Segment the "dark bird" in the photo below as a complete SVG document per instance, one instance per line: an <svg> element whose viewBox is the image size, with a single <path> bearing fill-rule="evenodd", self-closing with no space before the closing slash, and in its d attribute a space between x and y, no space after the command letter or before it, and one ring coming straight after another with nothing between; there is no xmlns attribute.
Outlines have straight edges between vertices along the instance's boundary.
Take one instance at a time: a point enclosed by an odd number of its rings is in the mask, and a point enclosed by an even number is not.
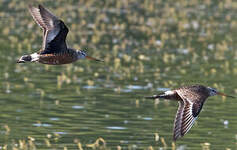
<svg viewBox="0 0 237 150"><path fill-rule="evenodd" d="M192 85L194 86L189 86L183 87L173 90L167 91L163 93L158 95L154 95L146 98L151 99L155 99L159 98L164 99L174 100L179 102L179 106L176 115L174 123L173 135L173 139L175 142L178 138L183 136L190 130L198 116L206 99L210 96L219 95L235 98L235 97L227 95L223 93L218 92L216 89L199 85Z"/></svg>
<svg viewBox="0 0 237 150"><path fill-rule="evenodd" d="M38 8L30 6L29 5L29 10L35 21L43 30L43 39L42 48L39 52L28 55L24 55L16 62L20 63L29 62L38 62L43 64L47 64L58 65L71 63L84 58L91 59L89 60L101 61L101 60L88 56L87 55L84 51L80 50L76 50L71 48L68 48L66 42L66 37L69 30L62 20L59 19L55 16L48 10L41 5L39 5Z"/></svg>

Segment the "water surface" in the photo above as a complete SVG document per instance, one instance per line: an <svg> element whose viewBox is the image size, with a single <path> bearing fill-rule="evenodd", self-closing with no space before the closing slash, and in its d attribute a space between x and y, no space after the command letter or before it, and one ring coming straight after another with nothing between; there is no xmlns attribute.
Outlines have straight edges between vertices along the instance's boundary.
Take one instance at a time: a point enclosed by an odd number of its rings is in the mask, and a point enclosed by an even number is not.
<svg viewBox="0 0 237 150"><path fill-rule="evenodd" d="M62 1L55 3L44 1L43 5L62 18L70 29L68 36L68 44L74 48L86 50L88 54L105 60L105 64L85 60L81 60L73 64L58 66L51 66L39 64L16 64L16 60L22 55L36 51L41 48L41 30L32 20L24 1L2 1L0 7L0 48L1 52L0 59L0 102L1 106L0 115L0 146L19 147L22 140L32 148L45 149L51 148L60 149L66 148L75 150L79 141L83 148L88 148L99 138L105 139L106 145L105 149L115 149L119 146L123 149L147 149L151 146L156 149L164 147L172 149L172 141L173 120L178 106L177 102L162 100L158 101L146 100L143 97L179 87L183 85L200 84L213 87L229 94L236 95L237 91L237 69L236 36L235 32L236 22L235 3L230 1L208 1L204 3L195 0L174 2L164 1L138 1L134 0L126 1ZM185 137L177 141L176 148L181 149L200 149L206 147L213 149L236 149L237 113L236 99L225 98L216 96L209 98L205 104L197 122ZM99 140L100 145L103 145L103 140Z"/></svg>

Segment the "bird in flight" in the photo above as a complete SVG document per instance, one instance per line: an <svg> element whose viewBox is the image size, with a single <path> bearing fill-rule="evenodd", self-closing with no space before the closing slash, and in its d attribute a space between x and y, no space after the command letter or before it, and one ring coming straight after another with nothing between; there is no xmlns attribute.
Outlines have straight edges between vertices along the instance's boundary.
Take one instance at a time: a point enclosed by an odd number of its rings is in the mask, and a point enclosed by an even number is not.
<svg viewBox="0 0 237 150"><path fill-rule="evenodd" d="M230 96L223 93L218 92L216 89L210 87L206 87L201 85L192 85L194 86L189 86L183 87L173 90L167 91L161 94L157 95L150 96L145 98L151 99L155 99L159 98L164 99L174 100L179 102L179 106L176 115L174 123L173 135L173 139L175 142L178 138L183 136L190 130L198 116L201 110L204 103L209 96L220 95L235 98L234 96Z"/></svg>
<svg viewBox="0 0 237 150"><path fill-rule="evenodd" d="M66 42L66 37L69 30L62 20L59 19L55 16L48 10L41 5L38 6L38 8L34 7L30 5L29 10L32 16L35 21L43 30L43 39L42 48L39 52L28 55L24 55L17 61L18 63L33 62L38 62L44 64L58 65L71 63L84 58L97 61L103 61L89 56L82 50L77 50L72 48L68 48Z"/></svg>

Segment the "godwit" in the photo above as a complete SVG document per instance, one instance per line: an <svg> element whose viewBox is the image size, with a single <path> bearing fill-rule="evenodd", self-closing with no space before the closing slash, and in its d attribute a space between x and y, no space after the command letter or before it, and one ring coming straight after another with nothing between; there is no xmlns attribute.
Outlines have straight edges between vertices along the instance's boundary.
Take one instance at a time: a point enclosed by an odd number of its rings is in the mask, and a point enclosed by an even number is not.
<svg viewBox="0 0 237 150"><path fill-rule="evenodd" d="M87 55L84 51L80 50L76 50L71 48L68 48L65 40L68 32L69 31L67 27L62 20L59 19L55 16L48 10L41 5L39 5L38 8L30 6L29 5L29 10L35 21L43 30L43 39L42 48L39 52L28 55L24 55L16 62L20 63L29 62L38 62L43 64L47 64L58 65L71 63L76 61L79 59L87 58L92 60L101 61L101 60L88 56Z"/></svg>
<svg viewBox="0 0 237 150"><path fill-rule="evenodd" d="M174 123L173 135L173 139L175 142L178 138L183 136L190 130L198 116L206 99L210 96L219 95L235 98L235 97L227 95L223 93L218 92L216 89L199 85L192 85L194 86L190 86L182 87L178 89L167 91L163 93L158 95L154 95L146 98L154 99L159 98L167 99L171 100L175 100L179 102L179 106L176 115Z"/></svg>

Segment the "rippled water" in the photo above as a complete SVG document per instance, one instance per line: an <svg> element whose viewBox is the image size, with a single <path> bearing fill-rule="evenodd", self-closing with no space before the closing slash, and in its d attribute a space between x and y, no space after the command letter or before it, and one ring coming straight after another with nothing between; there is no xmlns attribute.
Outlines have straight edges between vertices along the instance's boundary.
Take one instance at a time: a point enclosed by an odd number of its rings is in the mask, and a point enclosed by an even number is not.
<svg viewBox="0 0 237 150"><path fill-rule="evenodd" d="M164 140L170 150L172 146L172 134L174 117L178 106L177 102L162 100L158 101L146 100L142 97L151 95L184 85L199 84L211 86L231 95L236 95L237 91L237 60L236 46L234 42L237 36L232 32L236 26L236 20L234 9L229 2L216 4L212 3L194 4L159 2L140 3L135 1L123 2L111 2L98 3L90 1L92 3L81 2L80 7L67 2L46 5L50 2L45 2L44 5L63 19L72 31L68 34L68 42L72 47L87 49L88 54L104 59L106 63L99 63L85 60L81 60L73 64L60 66L50 66L39 64L15 64L16 60L21 55L35 51L41 47L41 31L34 23L22 2L15 1L20 4L12 10L12 6L18 5L13 2L1 2L6 6L0 14L4 21L0 23L1 32L0 43L0 102L1 106L0 115L0 146L16 147L20 140L24 140L29 143L30 137L34 139L35 148L61 148L66 147L70 149L77 148L76 144L79 139L84 149L101 137L106 141L106 148L116 149L118 145L125 149L144 149L150 146L156 149L165 146ZM197 122L187 135L176 142L176 149L200 149L206 147L213 149L236 149L237 138L236 99L225 98L216 96L209 98L205 104ZM153 3L160 10L153 9ZM156 134L160 137L157 142L155 138Z"/></svg>

